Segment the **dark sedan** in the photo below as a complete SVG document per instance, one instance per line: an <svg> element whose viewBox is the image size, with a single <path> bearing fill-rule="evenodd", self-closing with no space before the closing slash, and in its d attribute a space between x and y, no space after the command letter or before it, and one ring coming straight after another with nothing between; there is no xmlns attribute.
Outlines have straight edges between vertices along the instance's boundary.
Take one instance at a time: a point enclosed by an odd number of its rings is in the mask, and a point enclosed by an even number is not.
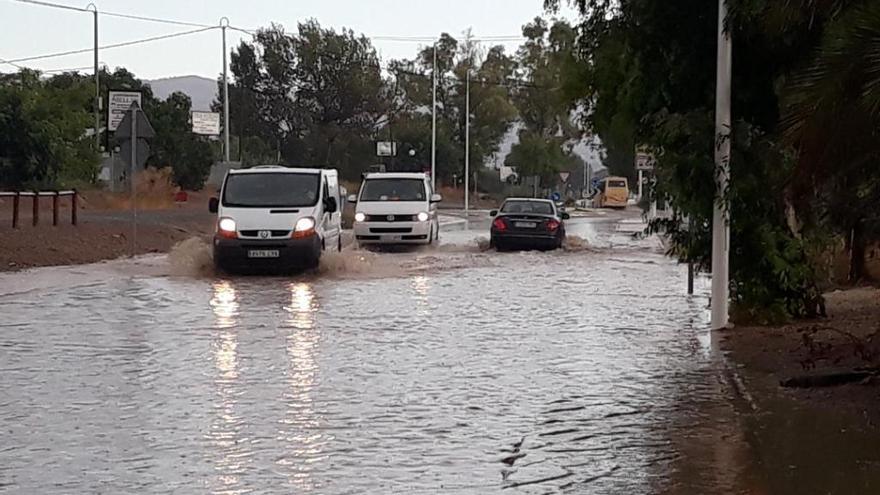
<svg viewBox="0 0 880 495"><path fill-rule="evenodd" d="M499 210L494 210L490 213L494 218L490 231L490 245L498 250L515 249L556 249L561 247L565 238L565 229L564 220L569 218L568 213L560 212L552 201L548 200L524 198L508 198Z"/></svg>

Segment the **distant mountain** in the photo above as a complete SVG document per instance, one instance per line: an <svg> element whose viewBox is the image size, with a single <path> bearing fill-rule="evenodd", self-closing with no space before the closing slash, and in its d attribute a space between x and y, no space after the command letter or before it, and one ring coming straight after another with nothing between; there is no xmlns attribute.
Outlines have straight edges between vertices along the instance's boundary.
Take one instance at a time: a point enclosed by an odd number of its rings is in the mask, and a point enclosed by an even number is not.
<svg viewBox="0 0 880 495"><path fill-rule="evenodd" d="M191 98L193 110L202 111L210 111L212 103L217 96L217 81L198 76L180 76L147 81L156 97L162 99L166 98L175 92L182 92Z"/></svg>

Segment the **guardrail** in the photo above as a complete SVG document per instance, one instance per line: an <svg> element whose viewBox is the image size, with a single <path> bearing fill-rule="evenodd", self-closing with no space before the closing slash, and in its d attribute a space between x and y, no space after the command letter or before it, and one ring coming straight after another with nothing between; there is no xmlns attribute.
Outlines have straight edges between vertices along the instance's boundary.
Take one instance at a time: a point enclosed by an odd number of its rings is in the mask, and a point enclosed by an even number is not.
<svg viewBox="0 0 880 495"><path fill-rule="evenodd" d="M59 219L59 199L67 196L71 197L71 225L77 225L77 210L78 194L76 190L65 190L61 191L18 191L8 192L0 191L0 197L13 197L12 228L19 228L20 205L22 197L32 197L32 222L33 226L38 226L40 217L40 203L39 199L42 197L51 197L53 201L52 214L53 222L53 226L57 226Z"/></svg>

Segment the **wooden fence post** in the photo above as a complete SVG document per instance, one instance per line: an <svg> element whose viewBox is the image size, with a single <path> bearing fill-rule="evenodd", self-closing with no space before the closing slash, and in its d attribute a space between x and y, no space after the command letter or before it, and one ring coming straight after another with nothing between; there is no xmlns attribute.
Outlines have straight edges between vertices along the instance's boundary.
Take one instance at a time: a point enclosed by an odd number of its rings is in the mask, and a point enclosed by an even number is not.
<svg viewBox="0 0 880 495"><path fill-rule="evenodd" d="M32 225L37 226L39 222L39 192L34 190L33 201L33 206L32 208L33 212Z"/></svg>
<svg viewBox="0 0 880 495"><path fill-rule="evenodd" d="M77 203L78 193L74 188L72 196L71 217L72 225L77 226Z"/></svg>
<svg viewBox="0 0 880 495"><path fill-rule="evenodd" d="M53 226L58 226L59 201L59 193L56 189L53 196Z"/></svg>
<svg viewBox="0 0 880 495"><path fill-rule="evenodd" d="M13 209L12 228L14 229L18 228L19 218L20 194L20 192L16 191L13 197Z"/></svg>

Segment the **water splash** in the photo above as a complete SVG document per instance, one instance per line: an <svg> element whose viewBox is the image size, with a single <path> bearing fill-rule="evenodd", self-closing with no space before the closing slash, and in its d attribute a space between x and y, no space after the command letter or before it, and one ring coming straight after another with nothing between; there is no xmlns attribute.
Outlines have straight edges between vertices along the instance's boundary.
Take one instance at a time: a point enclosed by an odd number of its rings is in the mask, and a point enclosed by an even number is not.
<svg viewBox="0 0 880 495"><path fill-rule="evenodd" d="M172 276L182 276L199 277L210 276L215 273L213 261L213 255L211 245L205 239L198 237L191 237L175 245L169 253L168 260Z"/></svg>

